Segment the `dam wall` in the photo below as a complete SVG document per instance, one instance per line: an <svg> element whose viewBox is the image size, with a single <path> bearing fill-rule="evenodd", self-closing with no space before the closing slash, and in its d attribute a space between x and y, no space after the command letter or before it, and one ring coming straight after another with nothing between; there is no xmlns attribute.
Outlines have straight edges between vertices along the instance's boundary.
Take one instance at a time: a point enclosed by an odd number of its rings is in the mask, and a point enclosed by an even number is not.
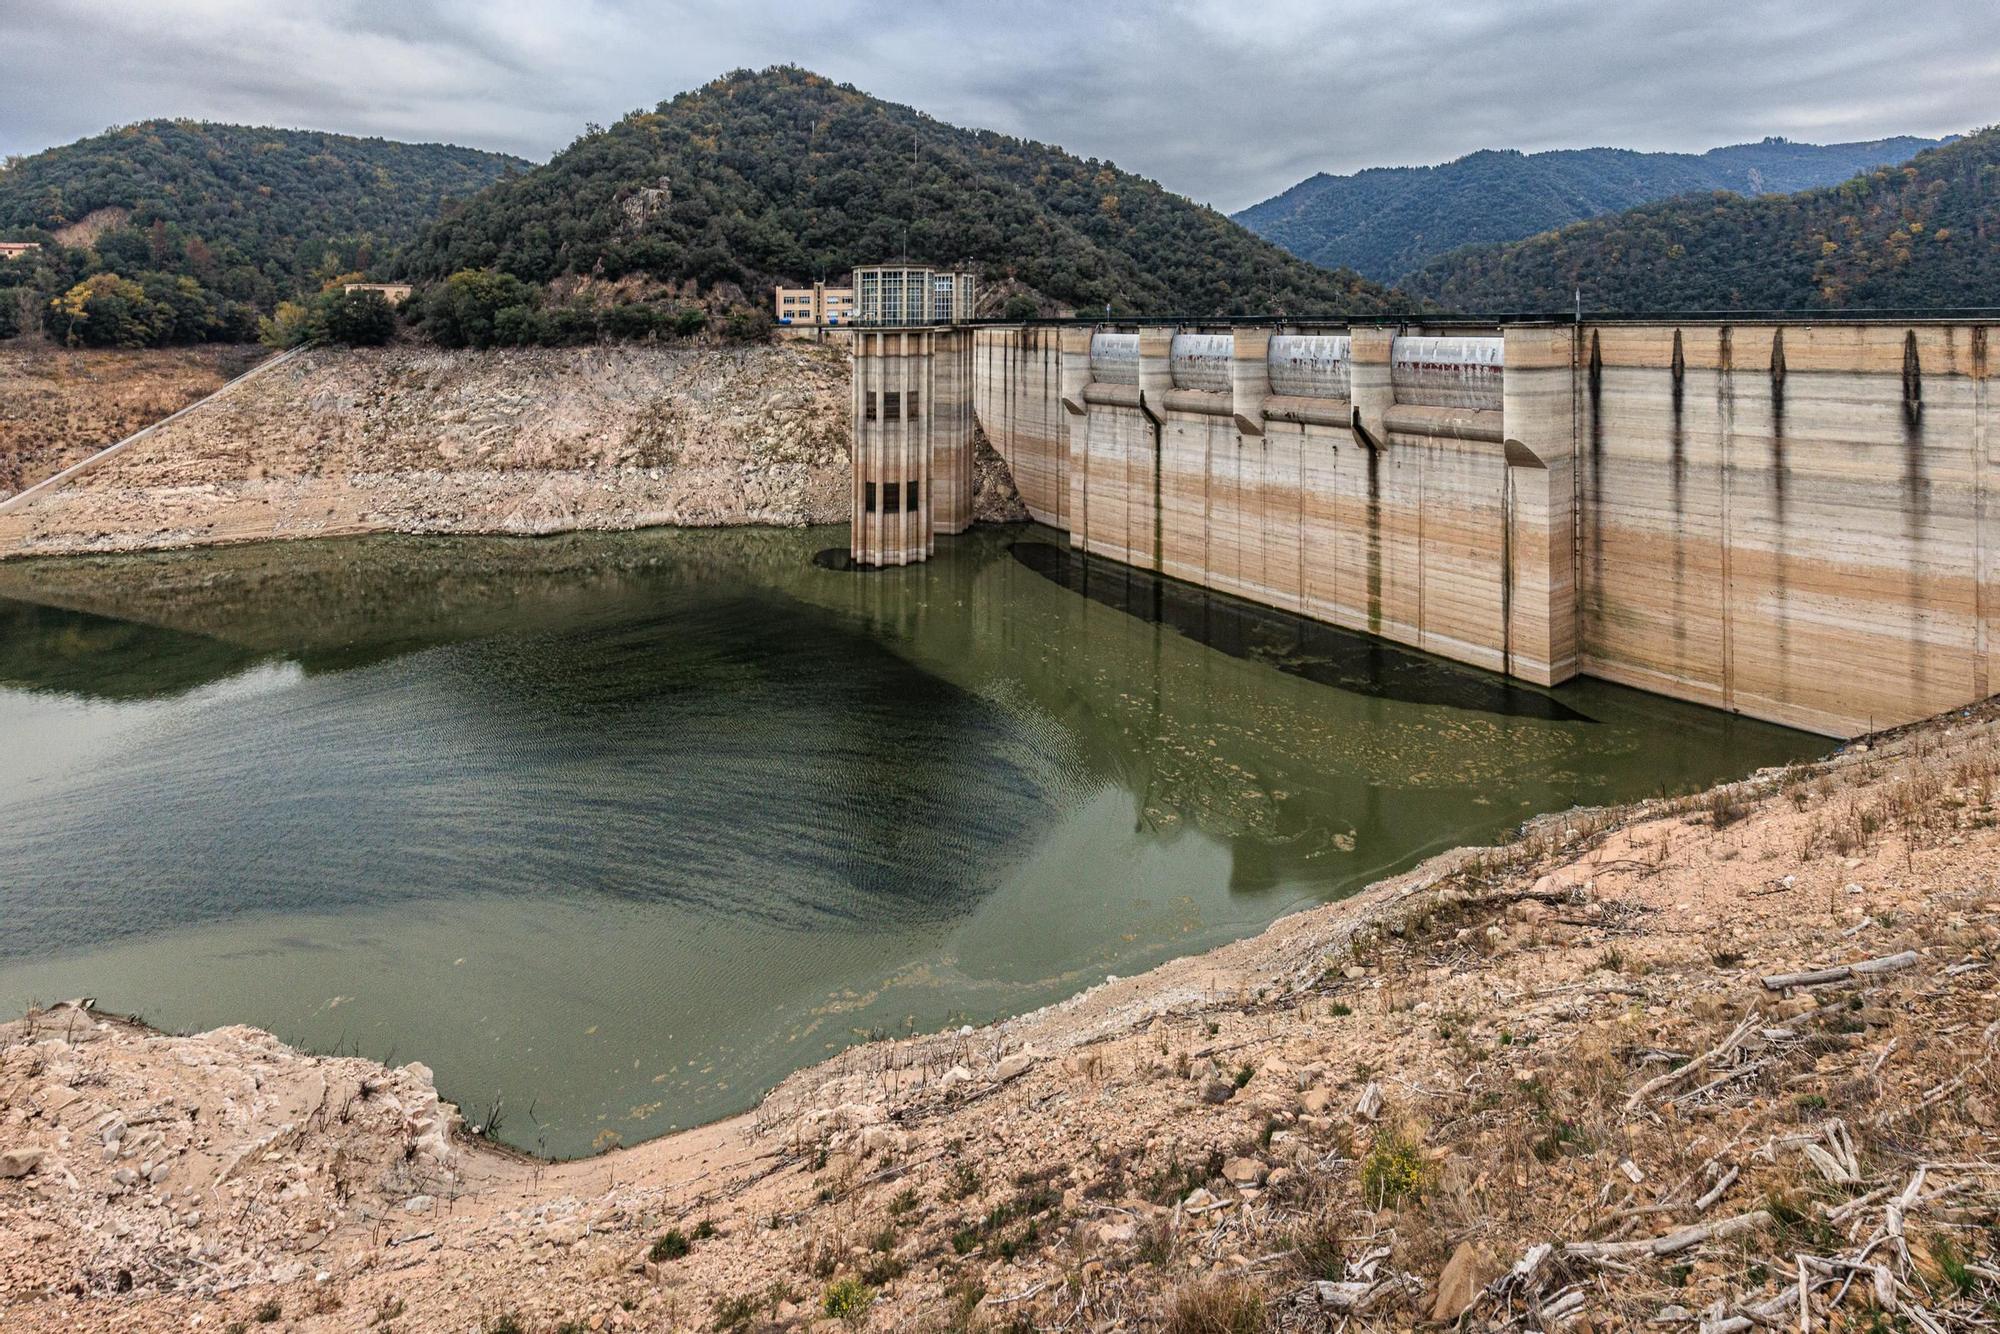
<svg viewBox="0 0 2000 1334"><path fill-rule="evenodd" d="M1931 715L1992 693L2000 567L1999 447L1988 401L1988 328L1961 324L1703 322L1460 327L987 327L973 334L973 402L980 425L1011 468L1030 511L1085 551L1545 685L1583 673L1821 733L1846 736Z"/></svg>
<svg viewBox="0 0 2000 1334"><path fill-rule="evenodd" d="M1710 326L1608 326L1581 330L1577 381L1580 478L1581 670L1605 678L1819 731L1846 734L1922 717L1987 696L1993 688L1999 452L1988 400L1988 328L1961 324Z"/></svg>

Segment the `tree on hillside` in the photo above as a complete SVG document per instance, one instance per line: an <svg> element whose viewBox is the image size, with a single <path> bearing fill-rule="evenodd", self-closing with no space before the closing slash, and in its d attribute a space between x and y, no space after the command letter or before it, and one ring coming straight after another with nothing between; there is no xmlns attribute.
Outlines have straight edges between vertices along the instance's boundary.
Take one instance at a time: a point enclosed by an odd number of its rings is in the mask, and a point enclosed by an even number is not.
<svg viewBox="0 0 2000 1334"><path fill-rule="evenodd" d="M468 196L526 163L499 155L439 145L416 145L309 132L162 120L135 124L17 160L0 177L0 233L43 243L41 304L60 298L79 282L94 275L157 275L194 281L211 314L209 338L246 337L256 314L322 288L337 275L364 270L436 217L450 198ZM192 309L184 289L154 286L148 300L170 312L156 341L186 341ZM93 237L62 247L54 230L88 219L103 226Z"/></svg>
<svg viewBox="0 0 2000 1334"><path fill-rule="evenodd" d="M454 273L442 283L430 287L423 293L417 313L423 331L434 341L445 347L491 347L499 340L495 327L503 311L509 313L507 319L499 322L504 333L515 334L532 325L536 293L520 279L511 274L487 269L465 269Z"/></svg>
<svg viewBox="0 0 2000 1334"><path fill-rule="evenodd" d="M314 338L350 346L380 346L393 338L397 329L397 317L394 309L378 290L335 290L323 293L312 303L310 325Z"/></svg>
<svg viewBox="0 0 2000 1334"><path fill-rule="evenodd" d="M627 277L660 284L763 289L777 280L836 273L901 254L940 265L969 261L991 281L1011 279L1070 306L1164 313L1372 313L1408 308L1402 300L1349 274L1318 269L1253 236L1219 214L1116 167L992 132L961 129L795 68L737 73L583 136L547 165L495 186L433 225L399 260L402 275L433 284L466 269L491 269L541 287L572 277L609 285Z"/></svg>

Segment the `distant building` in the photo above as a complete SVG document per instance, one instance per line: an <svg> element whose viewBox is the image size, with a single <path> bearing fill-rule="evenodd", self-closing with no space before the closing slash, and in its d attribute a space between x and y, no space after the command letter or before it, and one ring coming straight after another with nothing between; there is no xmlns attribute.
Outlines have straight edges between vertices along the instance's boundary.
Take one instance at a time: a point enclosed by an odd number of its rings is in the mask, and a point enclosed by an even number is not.
<svg viewBox="0 0 2000 1334"><path fill-rule="evenodd" d="M369 291L379 293L390 306L398 306L412 295L413 288L412 284L351 282L343 285L343 292Z"/></svg>
<svg viewBox="0 0 2000 1334"><path fill-rule="evenodd" d="M822 282L815 282L810 288L777 286L774 301L776 321L780 325L845 325L852 321L854 301L853 288L829 286Z"/></svg>
<svg viewBox="0 0 2000 1334"><path fill-rule="evenodd" d="M973 318L976 287L974 276L968 272L898 264L860 268L854 270L855 322L864 325L945 325L961 323Z"/></svg>
<svg viewBox="0 0 2000 1334"><path fill-rule="evenodd" d="M27 242L0 242L0 260L11 261L40 251L41 247L39 243Z"/></svg>

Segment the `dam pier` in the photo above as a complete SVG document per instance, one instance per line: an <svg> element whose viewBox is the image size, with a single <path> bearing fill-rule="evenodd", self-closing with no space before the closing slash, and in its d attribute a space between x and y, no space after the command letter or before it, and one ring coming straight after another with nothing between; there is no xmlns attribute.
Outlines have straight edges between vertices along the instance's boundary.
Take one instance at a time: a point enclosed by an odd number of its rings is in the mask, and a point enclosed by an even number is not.
<svg viewBox="0 0 2000 1334"><path fill-rule="evenodd" d="M854 339L853 559L864 566L909 564L969 522L973 435L981 430L1008 465L1028 510L1084 552L1548 687L1582 674L1839 737L1904 723L1987 697L1994 677L2000 450L1988 405L1989 327L1952 321L1660 320L1486 325L1134 322L857 329Z"/></svg>

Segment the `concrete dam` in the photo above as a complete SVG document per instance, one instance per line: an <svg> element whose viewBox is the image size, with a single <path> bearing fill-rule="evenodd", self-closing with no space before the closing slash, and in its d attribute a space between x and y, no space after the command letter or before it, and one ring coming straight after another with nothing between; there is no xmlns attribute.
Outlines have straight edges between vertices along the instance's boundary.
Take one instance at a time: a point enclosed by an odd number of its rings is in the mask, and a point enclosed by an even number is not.
<svg viewBox="0 0 2000 1334"><path fill-rule="evenodd" d="M1987 697L1994 677L2000 450L1988 405L1989 327L1953 321L1526 322L1495 326L1211 324L1038 325L858 330L855 339L852 557L863 565L926 559L937 535L967 527L975 425L1006 460L1029 510L1083 552L1545 686L1583 674L1838 737L1899 724Z"/></svg>

